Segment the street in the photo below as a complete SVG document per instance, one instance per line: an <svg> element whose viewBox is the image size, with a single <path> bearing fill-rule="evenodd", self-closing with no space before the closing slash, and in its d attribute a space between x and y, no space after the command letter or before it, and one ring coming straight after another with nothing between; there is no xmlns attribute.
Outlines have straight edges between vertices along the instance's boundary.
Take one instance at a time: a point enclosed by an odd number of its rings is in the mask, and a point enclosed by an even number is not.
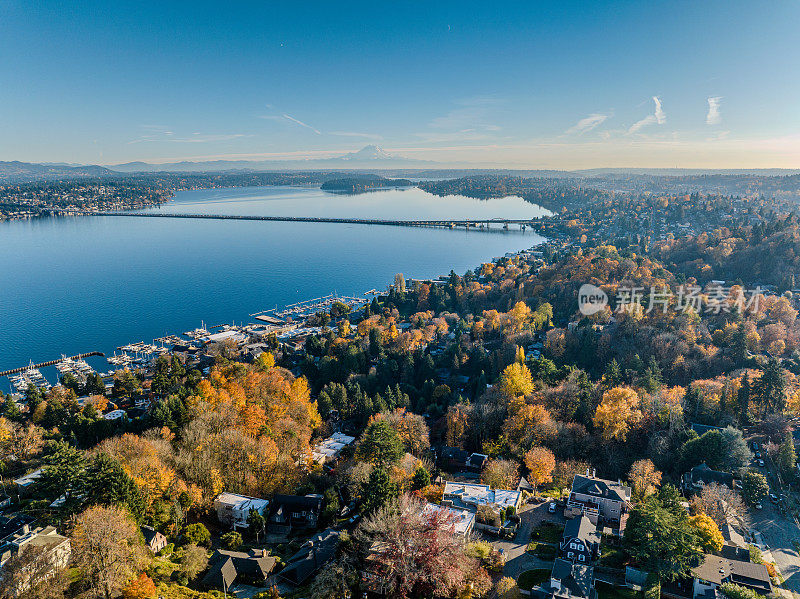
<svg viewBox="0 0 800 599"><path fill-rule="evenodd" d="M800 543L800 531L792 519L781 514L775 505L768 501L764 501L764 510L751 510L752 528L760 532L768 549L766 558L771 553L772 558L785 581L785 588L796 594L800 594L800 557L795 549L795 545Z"/></svg>

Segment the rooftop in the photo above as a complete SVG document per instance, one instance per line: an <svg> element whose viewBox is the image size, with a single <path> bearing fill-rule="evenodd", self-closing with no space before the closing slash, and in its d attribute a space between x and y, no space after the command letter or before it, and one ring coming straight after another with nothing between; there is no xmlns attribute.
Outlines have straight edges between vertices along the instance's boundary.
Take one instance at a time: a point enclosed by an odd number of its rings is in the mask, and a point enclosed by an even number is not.
<svg viewBox="0 0 800 599"><path fill-rule="evenodd" d="M449 481L445 483L444 494L444 499L454 500L458 501L465 506L494 505L502 507L517 506L521 497L521 492L516 490L493 490L488 485L473 483L453 482Z"/></svg>

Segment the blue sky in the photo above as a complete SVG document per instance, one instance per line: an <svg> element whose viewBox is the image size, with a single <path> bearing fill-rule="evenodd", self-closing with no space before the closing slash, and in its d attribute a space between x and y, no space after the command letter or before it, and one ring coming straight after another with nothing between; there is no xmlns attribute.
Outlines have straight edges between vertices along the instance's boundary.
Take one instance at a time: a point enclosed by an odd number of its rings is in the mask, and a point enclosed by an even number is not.
<svg viewBox="0 0 800 599"><path fill-rule="evenodd" d="M751 1L631 2L388 2L169 2L45 2L0 0L0 160L15 160L112 164L134 160L163 161L226 158L263 159L338 155L374 142L394 154L452 164L544 168L578 168L612 166L779 167L800 168L800 46L797 42L800 3Z"/></svg>

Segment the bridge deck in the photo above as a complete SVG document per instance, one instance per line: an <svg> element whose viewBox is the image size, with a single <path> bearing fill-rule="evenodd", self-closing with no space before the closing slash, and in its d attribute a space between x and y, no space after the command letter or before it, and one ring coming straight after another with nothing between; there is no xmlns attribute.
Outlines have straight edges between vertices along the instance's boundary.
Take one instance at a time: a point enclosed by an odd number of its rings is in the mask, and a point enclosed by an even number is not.
<svg viewBox="0 0 800 599"><path fill-rule="evenodd" d="M238 215L204 214L174 213L158 212L87 212L53 211L54 214L70 214L125 217L166 218L201 219L288 222L299 222L376 225L431 227L476 227L484 224L488 226L492 224L507 225L513 224L527 226L535 223L537 219L507 219L501 218L487 219L483 218L475 219L440 220L431 219L427 220L408 220L353 218L273 216Z"/></svg>

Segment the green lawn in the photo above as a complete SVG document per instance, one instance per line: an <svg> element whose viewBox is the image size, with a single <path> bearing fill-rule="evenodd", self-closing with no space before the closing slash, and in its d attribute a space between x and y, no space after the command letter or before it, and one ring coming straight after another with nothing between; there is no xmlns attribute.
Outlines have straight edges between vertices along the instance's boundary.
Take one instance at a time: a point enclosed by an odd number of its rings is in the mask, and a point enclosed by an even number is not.
<svg viewBox="0 0 800 599"><path fill-rule="evenodd" d="M519 589L529 590L537 586L550 578L551 570L547 569L534 569L532 570L528 570L521 573L517 582Z"/></svg>
<svg viewBox="0 0 800 599"><path fill-rule="evenodd" d="M553 523L548 523L546 522L533 529L531 533L531 539L534 540L549 543L559 543L563 535L564 527Z"/></svg>
<svg viewBox="0 0 800 599"><path fill-rule="evenodd" d="M552 545L540 543L533 540L527 547L526 550L531 553L544 560L550 560L554 559L557 551L556 547Z"/></svg>
<svg viewBox="0 0 800 599"><path fill-rule="evenodd" d="M600 565L617 569L623 568L626 557L626 555L621 548L613 546L603 545L601 552Z"/></svg>
<svg viewBox="0 0 800 599"><path fill-rule="evenodd" d="M623 587L618 587L602 582L596 582L595 587L598 594L598 599L642 599L643 593L635 591L631 589Z"/></svg>

